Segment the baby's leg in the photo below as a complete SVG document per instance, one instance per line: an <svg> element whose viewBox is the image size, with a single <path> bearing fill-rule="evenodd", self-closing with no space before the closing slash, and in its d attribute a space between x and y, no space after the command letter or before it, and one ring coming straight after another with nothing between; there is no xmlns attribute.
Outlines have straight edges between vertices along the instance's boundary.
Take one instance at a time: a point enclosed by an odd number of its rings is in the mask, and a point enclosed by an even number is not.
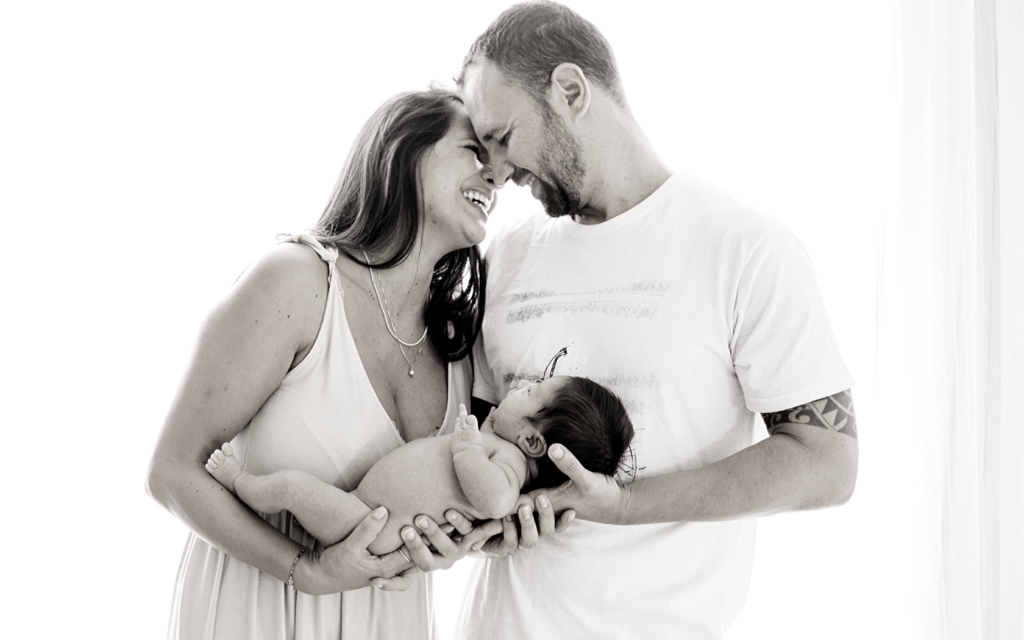
<svg viewBox="0 0 1024 640"><path fill-rule="evenodd" d="M265 475L257 475L244 471L235 456L230 443L225 443L221 449L212 454L206 466L211 475L253 509L269 514L286 510L292 513L309 533L326 546L333 544L345 538L372 510L355 496L320 480L311 474L296 470L284 470Z"/></svg>

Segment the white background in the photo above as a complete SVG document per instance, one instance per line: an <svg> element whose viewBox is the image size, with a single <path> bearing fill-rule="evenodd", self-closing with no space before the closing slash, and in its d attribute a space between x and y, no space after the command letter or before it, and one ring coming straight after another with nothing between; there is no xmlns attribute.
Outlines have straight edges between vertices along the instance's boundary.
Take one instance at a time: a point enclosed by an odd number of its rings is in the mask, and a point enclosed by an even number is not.
<svg viewBox="0 0 1024 640"><path fill-rule="evenodd" d="M378 104L394 93L450 80L472 41L508 2L371 3L99 2L7 2L0 11L0 209L6 239L0 257L3 384L0 411L4 440L2 617L35 636L67 637L92 629L110 638L163 636L186 528L147 497L142 483L159 429L204 315L247 264L273 244L275 233L312 226L321 212L356 131ZM914 485L902 454L913 444L902 430L874 412L876 267L882 218L895 203L896 144L891 8L887 0L672 1L568 2L601 29L614 47L633 112L671 168L687 171L780 218L793 228L811 253L843 353L855 377L861 434L861 477L853 500L841 509L763 518L749 602L731 638L914 638L918 633ZM494 226L536 205L512 185L502 192ZM439 599L444 630L458 605L459 590L448 587Z"/></svg>

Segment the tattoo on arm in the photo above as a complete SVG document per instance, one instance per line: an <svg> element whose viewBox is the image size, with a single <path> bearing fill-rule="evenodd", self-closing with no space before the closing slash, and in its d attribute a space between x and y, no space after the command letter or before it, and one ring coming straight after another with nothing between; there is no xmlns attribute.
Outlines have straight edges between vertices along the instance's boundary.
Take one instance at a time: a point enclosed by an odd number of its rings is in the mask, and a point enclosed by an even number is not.
<svg viewBox="0 0 1024 640"><path fill-rule="evenodd" d="M773 413L762 414L765 423L769 434L773 434L784 424L805 424L836 431L857 439L856 418L852 395L851 391L847 390L825 398L814 401L801 406Z"/></svg>

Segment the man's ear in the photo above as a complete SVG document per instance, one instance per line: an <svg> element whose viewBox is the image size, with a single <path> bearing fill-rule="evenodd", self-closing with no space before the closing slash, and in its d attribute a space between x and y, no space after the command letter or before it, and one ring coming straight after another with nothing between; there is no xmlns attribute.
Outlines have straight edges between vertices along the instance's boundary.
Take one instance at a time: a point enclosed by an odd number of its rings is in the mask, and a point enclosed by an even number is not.
<svg viewBox="0 0 1024 640"><path fill-rule="evenodd" d="M583 71L577 65L570 63L562 63L553 70L551 75L550 96L558 107L568 111L568 118L574 121L584 116L588 111L592 95L591 86Z"/></svg>
<svg viewBox="0 0 1024 640"><path fill-rule="evenodd" d="M518 437L517 444L522 451L529 457L538 458L545 456L547 449L546 439L537 428L531 425L524 428Z"/></svg>

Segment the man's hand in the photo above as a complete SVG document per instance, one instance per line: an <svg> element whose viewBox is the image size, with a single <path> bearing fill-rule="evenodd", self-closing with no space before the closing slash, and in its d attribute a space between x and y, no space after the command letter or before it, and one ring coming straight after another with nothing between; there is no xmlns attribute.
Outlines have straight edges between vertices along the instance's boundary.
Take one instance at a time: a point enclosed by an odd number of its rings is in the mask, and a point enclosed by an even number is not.
<svg viewBox="0 0 1024 640"><path fill-rule="evenodd" d="M521 495L514 513L499 520L488 521L488 525L498 525L500 534L489 538L485 543L473 546L475 550L485 557L504 557L512 554L521 549L525 550L533 548L541 537L564 531L575 518L575 511L570 509L559 514L557 519L551 503L547 495Z"/></svg>
<svg viewBox="0 0 1024 640"><path fill-rule="evenodd" d="M527 495L538 500L541 495L549 497L555 514L572 508L580 519L610 524L622 524L626 521L630 496L630 485L621 485L612 477L592 472L584 468L570 451L560 444L555 444L548 450L548 456L561 471L568 477L569 481L558 487L536 490Z"/></svg>

